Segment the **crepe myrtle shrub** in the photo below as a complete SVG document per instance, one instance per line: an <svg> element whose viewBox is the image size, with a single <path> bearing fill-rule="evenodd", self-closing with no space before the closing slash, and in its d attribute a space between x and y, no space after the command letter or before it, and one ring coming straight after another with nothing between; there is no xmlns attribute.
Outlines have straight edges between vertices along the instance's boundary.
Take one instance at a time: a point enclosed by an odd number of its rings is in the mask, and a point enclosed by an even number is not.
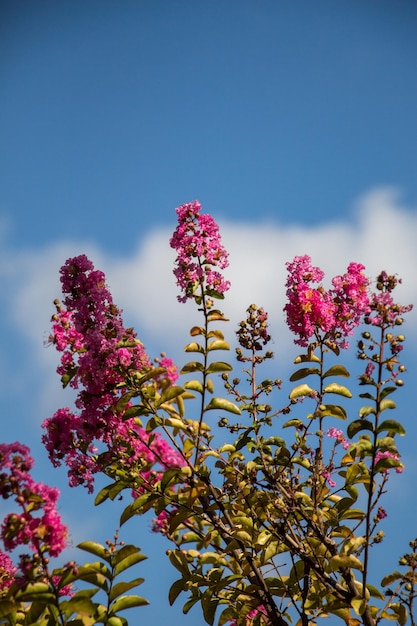
<svg viewBox="0 0 417 626"><path fill-rule="evenodd" d="M74 409L62 408L43 422L43 440L53 466L66 465L70 486L83 486L93 493L96 474L104 474L109 482L95 494L96 506L125 494L129 500L121 515L120 524L133 523L137 515L151 514L153 530L166 536L168 559L179 574L168 593L170 604L185 598L184 613L199 604L206 623L231 626L308 626L324 618L349 626L374 626L381 623L415 624L417 539L399 560L400 570L386 573L381 580L370 580L370 562L383 543L384 497L392 473L404 470L395 439L406 431L395 418L393 395L402 385L405 368L400 359L404 342L402 323L411 306L397 305L393 295L399 279L382 271L373 283L360 263L350 263L344 275L334 277L326 288L323 273L305 254L287 263L287 303L283 311L298 350L287 396L282 390L282 380L269 374L273 370L267 312L260 306L251 303L237 329L235 365L231 365L229 342L224 338L228 320L219 307L230 286L223 274L229 263L216 222L194 201L177 208L178 224L169 244L177 253L174 270L182 303L190 300L196 305L196 321L185 349L186 361L180 369L164 354L153 361L132 329L123 327L122 313L113 302L103 274L83 255L68 260L61 269L63 301L56 301L50 340L61 354L58 370L63 385L78 390ZM343 361L355 330L359 339L357 344L360 414L348 412L352 393L346 383L350 374ZM91 541L84 547L111 566L109 553ZM1 561L7 588L13 576L10 563Z"/></svg>

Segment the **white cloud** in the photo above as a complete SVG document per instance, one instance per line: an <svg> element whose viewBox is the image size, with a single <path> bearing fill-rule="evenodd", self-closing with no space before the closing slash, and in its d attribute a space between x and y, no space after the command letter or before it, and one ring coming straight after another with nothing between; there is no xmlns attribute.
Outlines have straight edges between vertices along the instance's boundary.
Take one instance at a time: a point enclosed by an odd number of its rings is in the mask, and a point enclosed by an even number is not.
<svg viewBox="0 0 417 626"><path fill-rule="evenodd" d="M248 221L221 223L223 242L231 255L226 277L232 281L232 288L222 306L225 312L233 321L233 330L250 303L255 302L269 311L273 333L279 332L281 350L292 341L287 331L283 342L282 327L286 272L285 263L296 255L309 254L315 264L323 268L328 279L344 271L351 260L364 263L370 275L375 276L380 269L395 272L404 279L398 298L404 303L417 302L417 283L415 279L417 256L415 237L417 230L417 210L401 206L397 190L390 188L378 188L361 197L351 213L344 218L312 227ZM70 256L84 252L93 258L96 266L104 270L116 303L124 309L129 324L133 324L146 345L150 339L170 351L180 348L186 342L189 327L200 320L193 304L181 305L176 300L177 290L172 272L174 254L169 246L170 230L157 229L145 238L130 257L114 258L90 243L57 242L47 248L34 251L15 251L12 265L3 265L3 273L13 275L14 288L7 302L14 321L31 342L37 362L49 369L56 365L54 350L45 350L43 344L49 330L49 320L53 310L52 300L60 294L58 270L63 261ZM50 383L56 388L56 379Z"/></svg>

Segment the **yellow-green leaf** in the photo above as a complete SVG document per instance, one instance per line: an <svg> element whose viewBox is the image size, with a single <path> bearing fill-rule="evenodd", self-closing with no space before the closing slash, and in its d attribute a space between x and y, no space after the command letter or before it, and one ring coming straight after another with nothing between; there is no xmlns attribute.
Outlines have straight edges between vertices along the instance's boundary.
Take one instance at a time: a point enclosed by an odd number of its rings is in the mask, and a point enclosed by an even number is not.
<svg viewBox="0 0 417 626"><path fill-rule="evenodd" d="M300 380L310 375L317 374L315 375L320 375L320 370L317 368L301 368L293 373L290 378L290 382L294 382L298 380Z"/></svg>
<svg viewBox="0 0 417 626"><path fill-rule="evenodd" d="M396 408L396 404L392 399L388 398L381 400L379 407L381 412L387 409L394 409Z"/></svg>
<svg viewBox="0 0 417 626"><path fill-rule="evenodd" d="M362 562L358 558L353 555L334 555L330 560L330 565L334 568L338 569L349 568L357 569L362 571L363 567Z"/></svg>
<svg viewBox="0 0 417 626"><path fill-rule="evenodd" d="M217 361L219 362L214 362L210 364L206 371L207 374L224 372L228 371L232 371L232 367L229 363L225 362L223 362Z"/></svg>
<svg viewBox="0 0 417 626"><path fill-rule="evenodd" d="M204 409L205 411L212 410L223 410L239 415L241 414L240 408L230 401L226 399L222 398L215 398L217 397L211 399Z"/></svg>
<svg viewBox="0 0 417 626"><path fill-rule="evenodd" d="M338 376L346 377L350 377L350 374L348 370L342 365L338 364L331 367L324 373L323 377Z"/></svg>
<svg viewBox="0 0 417 626"><path fill-rule="evenodd" d="M304 396L309 396L312 394L316 393L313 389L306 384L302 384L292 389L292 390L289 395L289 399L293 399Z"/></svg>
<svg viewBox="0 0 417 626"><path fill-rule="evenodd" d="M223 314L220 310L213 310L208 314L207 319L208 322L217 321L229 321Z"/></svg>
<svg viewBox="0 0 417 626"><path fill-rule="evenodd" d="M204 371L204 367L202 363L194 361L195 362L189 362L184 365L180 372L180 374L182 374L191 373L199 371L200 372Z"/></svg>
<svg viewBox="0 0 417 626"><path fill-rule="evenodd" d="M329 383L324 389L323 393L331 393L343 396L348 398L352 398L352 393L345 386L337 384L338 383Z"/></svg>
<svg viewBox="0 0 417 626"><path fill-rule="evenodd" d="M141 597L134 595L127 596L122 596L116 599L110 607L109 616L113 616L118 612L124 610L135 607L144 606L150 604L147 600Z"/></svg>
<svg viewBox="0 0 417 626"><path fill-rule="evenodd" d="M223 340L213 340L215 341L211 341L208 345L208 351L217 350L230 350L230 346L228 342Z"/></svg>
<svg viewBox="0 0 417 626"><path fill-rule="evenodd" d="M196 342L192 342L188 344L187 344L184 349L185 352L195 352L204 353L204 350L202 346Z"/></svg>
<svg viewBox="0 0 417 626"><path fill-rule="evenodd" d="M141 553L139 548L133 545L129 544L122 547L116 554L114 558L115 567L114 568L114 575L117 576L123 571L136 564L146 559L147 557Z"/></svg>
<svg viewBox="0 0 417 626"><path fill-rule="evenodd" d="M77 545L78 548L93 554L98 557L109 562L110 562L109 550L105 547L98 543L93 541L87 541L81 543Z"/></svg>
<svg viewBox="0 0 417 626"><path fill-rule="evenodd" d="M202 394L203 392L203 387L200 381L193 379L195 380L188 381L184 384L184 388L187 389L198 392Z"/></svg>

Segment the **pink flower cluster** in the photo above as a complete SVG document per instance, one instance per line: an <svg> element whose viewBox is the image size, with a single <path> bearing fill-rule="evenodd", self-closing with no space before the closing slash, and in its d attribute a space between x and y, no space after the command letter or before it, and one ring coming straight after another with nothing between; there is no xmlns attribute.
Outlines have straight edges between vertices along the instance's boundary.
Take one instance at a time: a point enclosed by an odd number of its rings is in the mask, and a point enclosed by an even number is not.
<svg viewBox="0 0 417 626"><path fill-rule="evenodd" d="M343 449L348 449L350 445L349 442L344 436L342 431L334 427L332 427L328 429L327 434L328 437L336 439L337 443L342 445Z"/></svg>
<svg viewBox="0 0 417 626"><path fill-rule="evenodd" d="M7 513L1 525L0 536L6 551L10 552L21 546L28 546L36 554L48 554L53 557L58 556L67 545L68 531L56 509L59 491L44 484L34 482L30 474L33 464L33 460L28 447L16 442L11 444L0 444L0 494L5 499L13 498L20 508L21 513ZM0 590L10 585L17 571L7 554L0 550ZM24 576L24 570L20 573Z"/></svg>
<svg viewBox="0 0 417 626"><path fill-rule="evenodd" d="M398 454L389 452L390 451L378 451L375 456L375 466L381 459L390 458L391 458L398 461L400 460ZM403 471L403 467L398 465L395 469L396 473L402 473ZM382 473L386 473L390 470L386 469Z"/></svg>
<svg viewBox="0 0 417 626"><path fill-rule="evenodd" d="M170 241L170 246L177 251L176 266L173 270L177 280L177 285L181 288L183 295L178 297L179 302L184 302L190 298L194 298L196 291L200 285L209 295L214 294L221 297L230 287L230 282L225 280L220 272L211 268L216 267L222 269L228 267L228 254L222 245L218 226L212 217L208 214L200 214L201 206L198 201L181 205L176 210L178 217L178 225Z"/></svg>
<svg viewBox="0 0 417 626"><path fill-rule="evenodd" d="M10 586L15 578L17 572L17 568L16 568L8 554L4 553L0 548L0 595L6 591L7 591Z"/></svg>
<svg viewBox="0 0 417 626"><path fill-rule="evenodd" d="M67 260L60 272L65 308L56 300L57 313L52 318L53 325L50 340L62 354L60 365L57 370L61 376L64 386L68 384L79 391L75 404L79 413L74 413L68 408L61 408L51 417L44 420L42 426L45 430L42 440L55 467L63 462L67 465L70 486L85 485L89 491L93 490L94 474L102 470L104 465L114 458L134 460L144 447L157 450L159 437L152 438L152 444L148 435L136 426L134 419L124 419L124 413L132 404L128 403L120 410L116 406L122 395L126 380L132 375L148 372L151 368L150 361L141 342L137 340L133 329L124 327L120 311L113 302L111 294L108 290L103 272L94 269L93 263L84 255ZM178 376L175 364L166 357L158 363L166 369L166 375L161 377L160 384L174 382ZM96 455L99 451L107 454Z"/></svg>
<svg viewBox="0 0 417 626"><path fill-rule="evenodd" d="M299 257L295 257L293 261L286 264L289 275L286 282L288 302L284 308L289 329L297 335L296 344L306 347L311 337L317 333L323 333L338 345L343 348L347 347L346 337L352 334L355 327L360 323L362 316L369 311L369 299L367 289L369 282L363 272L364 266L357 263L350 263L345 274L332 278L332 288L326 291L321 284L314 288L313 283L320 283L324 277L323 271L311 264L311 258L307 255Z"/></svg>

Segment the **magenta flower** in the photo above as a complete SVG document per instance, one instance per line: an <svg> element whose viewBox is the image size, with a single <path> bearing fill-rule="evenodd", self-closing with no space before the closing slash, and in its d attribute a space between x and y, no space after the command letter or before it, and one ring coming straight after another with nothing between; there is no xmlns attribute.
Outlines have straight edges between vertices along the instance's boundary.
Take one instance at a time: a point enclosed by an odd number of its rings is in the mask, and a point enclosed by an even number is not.
<svg viewBox="0 0 417 626"><path fill-rule="evenodd" d="M197 290L201 285L204 292L215 297L221 297L230 287L230 282L224 280L221 273L212 267L223 269L228 266L228 254L221 243L221 238L218 225L209 214L200 214L201 206L198 201L181 205L176 210L178 217L178 225L170 241L170 246L177 251L176 266L173 271L183 295L177 297L180 302L184 302L190 298L194 298Z"/></svg>
<svg viewBox="0 0 417 626"><path fill-rule="evenodd" d="M336 442L342 445L343 449L348 449L350 445L348 441L344 436L342 431L333 427L332 427L328 429L327 434L328 437L336 439Z"/></svg>
<svg viewBox="0 0 417 626"><path fill-rule="evenodd" d="M59 491L42 483L35 483L29 473L33 464L33 460L29 455L29 448L17 442L13 444L0 444L0 472L2 488L1 495L5 498L13 497L21 509L21 513L10 513L6 515L1 526L0 536L7 551L11 551L19 546L28 545L34 552L43 553L48 553L52 556L58 556L66 546L68 534L68 529L62 522L61 517L56 509Z"/></svg>
<svg viewBox="0 0 417 626"><path fill-rule="evenodd" d="M369 309L369 301L367 293L368 280L363 273L364 266L356 263L350 263L346 273L342 276L337 276L332 280L333 288L326 291L322 285L314 286L324 278L324 273L320 268L313 266L308 255L295 257L292 263L286 264L289 275L286 282L288 302L284 308L289 328L299 337L294 342L304 347L308 345L309 339L318 332L323 333L338 345L343 348L347 347L346 337L352 334L355 327L359 324L362 317Z"/></svg>
<svg viewBox="0 0 417 626"><path fill-rule="evenodd" d="M387 513L383 507L381 506L379 506L377 512L377 519L381 520L387 517Z"/></svg>
<svg viewBox="0 0 417 626"><path fill-rule="evenodd" d="M322 475L325 479L330 487L332 488L336 486L336 482L332 479L331 474L329 470L323 470Z"/></svg>
<svg viewBox="0 0 417 626"><path fill-rule="evenodd" d="M17 570L8 554L5 553L0 550L0 594L7 591L10 586L14 580L17 572Z"/></svg>
<svg viewBox="0 0 417 626"><path fill-rule="evenodd" d="M381 459L390 458L391 458L398 461L400 460L398 454L389 452L390 451L377 451L376 455L375 456L375 466ZM396 473L402 473L403 471L403 467L398 465L395 469ZM387 473L390 469L385 469L384 468L383 473Z"/></svg>
<svg viewBox="0 0 417 626"><path fill-rule="evenodd" d="M132 404L128 402L121 410L115 408L125 390L126 379L133 375L150 372L152 365L141 342L137 340L133 329L124 327L121 312L115 305L106 284L103 272L96 270L91 262L84 254L67 260L60 272L66 310L56 301L57 312L53 317L53 326L50 340L62 354L60 365L57 370L61 376L64 386L68 384L79 391L75 403L77 412L73 412L68 408L59 409L52 417L45 419L42 425L44 432L42 439L54 467L65 463L68 469L69 485L85 485L89 491L93 491L94 475L112 460L136 459L139 450L149 449L149 436L136 426L134 419L124 419L124 413ZM163 380L174 383L178 375L175 364L166 358L159 363L167 369ZM156 448L160 441L156 437L151 447Z"/></svg>

